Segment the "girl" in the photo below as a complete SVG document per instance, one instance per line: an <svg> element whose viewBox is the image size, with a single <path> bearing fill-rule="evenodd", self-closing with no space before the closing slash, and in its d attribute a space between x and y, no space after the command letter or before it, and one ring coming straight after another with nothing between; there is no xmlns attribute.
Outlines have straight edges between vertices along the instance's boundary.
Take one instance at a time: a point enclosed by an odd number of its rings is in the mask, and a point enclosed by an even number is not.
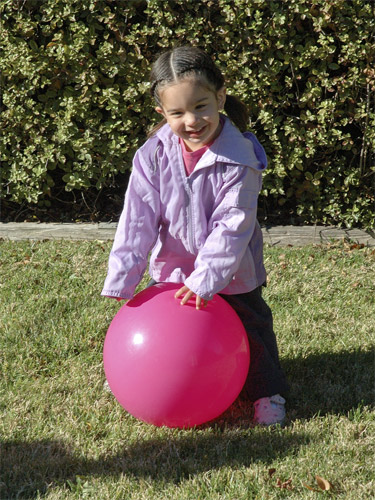
<svg viewBox="0 0 375 500"><path fill-rule="evenodd" d="M236 311L247 330L251 351L251 363L245 389L254 406L254 422L265 425L281 424L285 417L284 398L279 394L287 390L287 384L279 363L277 344L273 330L271 312L261 295L261 287L265 284L266 274L263 264L262 233L256 218L258 194L261 188L261 175L267 164L265 152L253 134L247 132L243 134L238 130L246 127L248 118L245 106L233 96L227 96L222 74L206 53L196 47L182 46L162 54L153 65L151 76L151 91L163 120L152 130L147 141L136 153L122 213L109 259L109 268L102 295L122 299L131 298L146 269L149 251L151 255L149 271L153 282L174 282L182 285L175 295L183 305L193 298L198 310L218 292ZM224 109L229 118L219 112Z"/></svg>

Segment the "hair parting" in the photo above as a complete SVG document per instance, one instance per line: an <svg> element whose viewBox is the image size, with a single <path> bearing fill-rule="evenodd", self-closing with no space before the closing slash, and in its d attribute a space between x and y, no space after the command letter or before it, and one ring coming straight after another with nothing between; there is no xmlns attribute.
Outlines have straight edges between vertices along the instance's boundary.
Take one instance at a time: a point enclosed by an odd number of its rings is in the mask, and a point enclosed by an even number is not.
<svg viewBox="0 0 375 500"><path fill-rule="evenodd" d="M173 80L176 81L178 80L178 78L173 65L173 57L174 53L172 50L170 53L170 66L173 77Z"/></svg>

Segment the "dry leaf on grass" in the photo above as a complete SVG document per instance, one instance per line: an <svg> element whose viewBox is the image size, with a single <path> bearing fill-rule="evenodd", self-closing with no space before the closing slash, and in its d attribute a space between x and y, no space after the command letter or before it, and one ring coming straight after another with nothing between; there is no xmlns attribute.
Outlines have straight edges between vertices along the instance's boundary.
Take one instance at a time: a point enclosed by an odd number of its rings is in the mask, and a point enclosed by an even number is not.
<svg viewBox="0 0 375 500"><path fill-rule="evenodd" d="M311 486L305 483L302 483L304 487L311 491L317 492L321 491L319 490L318 489Z"/></svg>
<svg viewBox="0 0 375 500"><path fill-rule="evenodd" d="M271 478L276 471L276 469L274 468L272 468L268 470L269 477Z"/></svg>
<svg viewBox="0 0 375 500"><path fill-rule="evenodd" d="M362 243L358 244L359 243L352 243L354 244L349 245L349 249L352 250L362 249L366 246Z"/></svg>
<svg viewBox="0 0 375 500"><path fill-rule="evenodd" d="M276 483L274 486L277 488L290 490L294 489L294 486L292 484L292 480L291 478L285 481L283 481L279 478L276 479ZM269 468L271 469L268 469L268 473L269 479L271 479L277 470L274 468Z"/></svg>
<svg viewBox="0 0 375 500"><path fill-rule="evenodd" d="M327 480L317 475L315 477L318 485L320 489L318 489L306 484L307 483L302 483L304 487L305 487L311 491L318 492L322 491L321 490L325 491L329 491L334 489L332 483L331 483Z"/></svg>
<svg viewBox="0 0 375 500"><path fill-rule="evenodd" d="M323 490L326 491L331 490L333 489L333 485L327 480L317 475L315 476L319 487Z"/></svg>
<svg viewBox="0 0 375 500"><path fill-rule="evenodd" d="M281 480L282 479L278 478L276 483L276 487L282 489L292 490L294 487L292 484L292 479L289 479L285 481L281 481Z"/></svg>

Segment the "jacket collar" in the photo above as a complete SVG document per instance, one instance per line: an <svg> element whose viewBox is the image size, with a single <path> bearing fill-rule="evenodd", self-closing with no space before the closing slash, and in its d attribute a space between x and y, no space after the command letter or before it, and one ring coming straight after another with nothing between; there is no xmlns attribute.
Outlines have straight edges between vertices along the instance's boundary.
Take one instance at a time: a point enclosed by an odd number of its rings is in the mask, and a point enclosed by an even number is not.
<svg viewBox="0 0 375 500"><path fill-rule="evenodd" d="M253 134L247 132L243 134L237 129L225 115L221 115L224 119L224 123L222 131L215 141L204 154L197 165L196 170L206 167L218 162L228 163L227 164L247 166L259 170L264 170L267 165L266 156L262 147ZM168 149L172 147L179 147L178 141L178 137L173 133L168 124L165 124L157 133L158 138L165 144Z"/></svg>

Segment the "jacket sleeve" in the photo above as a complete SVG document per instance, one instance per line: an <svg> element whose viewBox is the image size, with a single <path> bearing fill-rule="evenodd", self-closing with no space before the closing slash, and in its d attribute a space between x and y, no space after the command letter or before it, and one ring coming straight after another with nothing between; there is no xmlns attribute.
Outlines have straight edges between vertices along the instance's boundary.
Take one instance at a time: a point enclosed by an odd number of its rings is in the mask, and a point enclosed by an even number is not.
<svg viewBox="0 0 375 500"><path fill-rule="evenodd" d="M248 247L255 228L256 222L258 194L261 188L262 177L261 171L247 166L234 166L229 168L229 172L217 199L216 205L210 220L211 231L196 258L194 271L185 281L185 285L195 293L208 300L227 286L238 269Z"/></svg>
<svg viewBox="0 0 375 500"><path fill-rule="evenodd" d="M134 292L144 273L148 262L148 255L156 240L158 232L160 213L159 174L156 168L152 166L145 150L141 148L134 156L133 167L126 192L123 211L120 217L108 263L108 272L101 295L116 298L128 299L133 297Z"/></svg>

